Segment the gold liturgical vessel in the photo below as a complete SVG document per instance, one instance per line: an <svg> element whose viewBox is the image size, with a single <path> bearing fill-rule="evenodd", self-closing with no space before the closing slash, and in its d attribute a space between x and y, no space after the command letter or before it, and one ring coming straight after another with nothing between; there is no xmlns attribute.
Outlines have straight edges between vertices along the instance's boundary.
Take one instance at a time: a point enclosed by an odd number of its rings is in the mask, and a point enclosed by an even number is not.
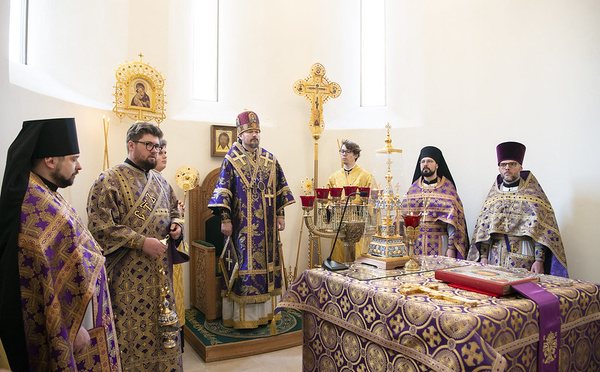
<svg viewBox="0 0 600 372"><path fill-rule="evenodd" d="M400 224L401 216L400 209L402 201L398 194L394 192L392 181L393 177L391 173L394 155L400 156L403 150L392 147L390 133L391 127L389 123L386 125L387 131L387 136L385 140L385 147L376 151L377 154L385 155L387 171L384 177L386 181L385 185L377 193L374 205L374 209L376 214L377 228L375 233L372 237L366 253L355 262L373 266L386 270L398 268L404 266L409 260L409 253L403 238L400 234ZM400 158L395 160L400 163Z"/></svg>
<svg viewBox="0 0 600 372"><path fill-rule="evenodd" d="M160 312L158 316L158 321L163 342L163 346L168 349L175 347L177 344L177 336L179 333L179 328L178 324L179 320L177 314L170 306L169 300L166 298L170 294L169 285L169 281L164 267L160 267L158 269L164 284L161 290L161 301ZM161 240L162 244L168 245L169 235L166 238ZM157 264L161 264L165 261L159 260Z"/></svg>

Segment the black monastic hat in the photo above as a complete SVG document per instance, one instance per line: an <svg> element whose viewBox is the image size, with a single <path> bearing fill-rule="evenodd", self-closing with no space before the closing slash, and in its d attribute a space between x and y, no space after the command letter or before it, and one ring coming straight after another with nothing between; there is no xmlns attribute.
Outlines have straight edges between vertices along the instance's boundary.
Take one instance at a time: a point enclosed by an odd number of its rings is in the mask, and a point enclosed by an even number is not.
<svg viewBox="0 0 600 372"><path fill-rule="evenodd" d="M423 158L428 157L432 158L438 165L437 175L441 177L443 176L451 182L452 182L456 189L456 185L454 181L440 149L436 147L432 146L425 146L421 151L419 157L417 161L415 170L412 182L414 182L421 177L420 163Z"/></svg>

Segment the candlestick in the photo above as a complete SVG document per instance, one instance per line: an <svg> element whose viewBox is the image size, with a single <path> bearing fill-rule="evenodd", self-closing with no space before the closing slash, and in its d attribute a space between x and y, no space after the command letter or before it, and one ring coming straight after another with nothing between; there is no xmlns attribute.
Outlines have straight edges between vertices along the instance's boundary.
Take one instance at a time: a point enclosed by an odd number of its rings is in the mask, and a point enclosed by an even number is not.
<svg viewBox="0 0 600 372"><path fill-rule="evenodd" d="M405 225L404 226L404 236L407 241L409 248L409 261L405 265L405 270L410 271L416 271L420 270L420 264L414 257L414 248L416 240L419 236L420 232L420 228L419 226L421 215L403 215Z"/></svg>
<svg viewBox="0 0 600 372"><path fill-rule="evenodd" d="M104 151L103 166L103 170L105 170L110 167L109 163L108 146L108 135L110 119L107 119L103 114L103 122L104 140L105 146Z"/></svg>

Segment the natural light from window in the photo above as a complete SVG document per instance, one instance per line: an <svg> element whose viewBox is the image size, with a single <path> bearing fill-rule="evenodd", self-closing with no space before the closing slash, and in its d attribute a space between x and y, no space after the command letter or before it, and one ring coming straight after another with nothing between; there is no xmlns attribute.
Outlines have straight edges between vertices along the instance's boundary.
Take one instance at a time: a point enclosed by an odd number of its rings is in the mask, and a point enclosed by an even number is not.
<svg viewBox="0 0 600 372"><path fill-rule="evenodd" d="M203 0L193 2L193 63L193 98L197 100L217 102L218 98L218 34L219 0Z"/></svg>
<svg viewBox="0 0 600 372"><path fill-rule="evenodd" d="M27 64L27 8L28 0L10 0L9 32L9 60L23 64Z"/></svg>
<svg viewBox="0 0 600 372"><path fill-rule="evenodd" d="M361 107L382 106L386 106L386 47L385 0L361 0Z"/></svg>

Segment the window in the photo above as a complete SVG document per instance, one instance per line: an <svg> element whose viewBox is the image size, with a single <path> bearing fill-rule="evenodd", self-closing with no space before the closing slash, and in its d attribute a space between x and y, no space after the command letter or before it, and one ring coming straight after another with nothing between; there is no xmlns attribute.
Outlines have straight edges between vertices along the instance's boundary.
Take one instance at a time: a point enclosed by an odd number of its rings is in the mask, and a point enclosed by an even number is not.
<svg viewBox="0 0 600 372"><path fill-rule="evenodd" d="M218 101L218 34L219 0L193 1L193 17L194 21L193 30L193 81L192 86L194 99L214 102Z"/></svg>
<svg viewBox="0 0 600 372"><path fill-rule="evenodd" d="M385 0L361 0L361 107L378 106L386 106L386 47Z"/></svg>
<svg viewBox="0 0 600 372"><path fill-rule="evenodd" d="M28 0L10 0L9 31L9 60L23 64L27 64L27 45L28 13Z"/></svg>

